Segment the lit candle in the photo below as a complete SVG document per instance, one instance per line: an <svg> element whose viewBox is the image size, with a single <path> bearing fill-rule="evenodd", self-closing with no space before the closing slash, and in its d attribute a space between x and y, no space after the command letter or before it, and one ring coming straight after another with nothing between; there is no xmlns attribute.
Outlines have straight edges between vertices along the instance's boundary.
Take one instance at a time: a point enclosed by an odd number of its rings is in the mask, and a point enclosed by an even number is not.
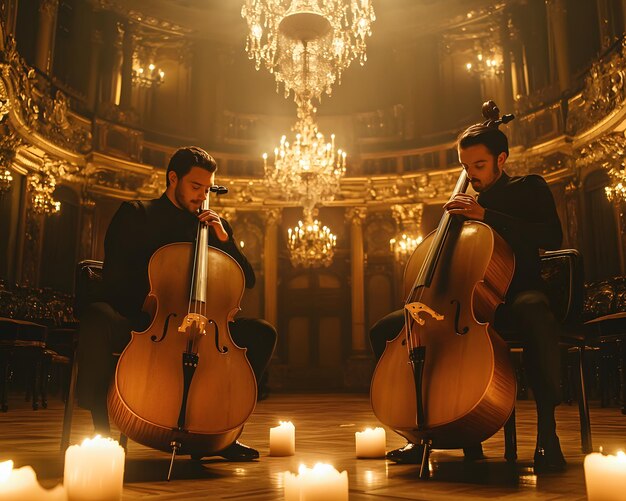
<svg viewBox="0 0 626 501"><path fill-rule="evenodd" d="M593 453L586 456L584 462L584 469L588 500L591 501L626 501L626 454L620 450L616 456L612 455L604 455L600 453Z"/></svg>
<svg viewBox="0 0 626 501"><path fill-rule="evenodd" d="M385 456L386 440L385 429L378 427L374 429L368 428L361 432L355 432L356 450L356 454L357 458L380 458Z"/></svg>
<svg viewBox="0 0 626 501"><path fill-rule="evenodd" d="M346 470L340 473L331 465L318 463L311 469L301 464L297 476L290 472L284 472L284 487L285 501L348 501L348 478Z"/></svg>
<svg viewBox="0 0 626 501"><path fill-rule="evenodd" d="M25 466L17 469L13 469L13 461L10 460L0 463L0 499L32 501L38 500L47 501L66 501L67 497L64 487L59 485L50 490L45 489L38 483L35 471L29 466Z"/></svg>
<svg viewBox="0 0 626 501"><path fill-rule="evenodd" d="M295 454L295 426L289 421L285 422L281 421L278 427L270 428L270 456L290 456Z"/></svg>
<svg viewBox="0 0 626 501"><path fill-rule="evenodd" d="M69 447L66 452L65 459L64 482L69 501L97 500L106 501L121 501L122 493L125 453L123 448L114 440L107 438L103 438L98 435L92 439L85 439L81 445L74 445Z"/></svg>

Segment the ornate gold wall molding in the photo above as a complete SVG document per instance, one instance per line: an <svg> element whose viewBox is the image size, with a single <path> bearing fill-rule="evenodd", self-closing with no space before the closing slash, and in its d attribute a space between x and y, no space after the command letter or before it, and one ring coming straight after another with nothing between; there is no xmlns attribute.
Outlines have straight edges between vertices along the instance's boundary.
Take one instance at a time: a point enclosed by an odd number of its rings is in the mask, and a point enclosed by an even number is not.
<svg viewBox="0 0 626 501"><path fill-rule="evenodd" d="M598 127L598 123L606 121L616 111L623 110L626 97L626 91L624 83L626 72L626 38L622 38L616 45L614 50L610 52L602 59L593 63L585 79L585 84L581 94L570 100L566 132L571 135L578 135L586 130Z"/></svg>

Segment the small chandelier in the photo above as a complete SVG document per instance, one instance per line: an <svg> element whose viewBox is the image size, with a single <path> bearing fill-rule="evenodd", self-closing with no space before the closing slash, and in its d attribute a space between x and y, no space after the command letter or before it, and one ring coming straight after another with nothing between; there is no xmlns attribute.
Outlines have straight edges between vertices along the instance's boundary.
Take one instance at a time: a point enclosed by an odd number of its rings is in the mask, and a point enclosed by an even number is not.
<svg viewBox="0 0 626 501"><path fill-rule="evenodd" d="M34 213L41 215L49 215L54 214L60 211L61 203L53 199L53 193L55 189L56 181L53 175L45 172L32 174L29 178L29 184L31 191L32 208Z"/></svg>
<svg viewBox="0 0 626 501"><path fill-rule="evenodd" d="M391 238L389 242L390 244L390 250L393 252L395 260L401 263L405 263L412 254L416 248L422 241L423 237L419 235L416 237L404 233L398 238Z"/></svg>
<svg viewBox="0 0 626 501"><path fill-rule="evenodd" d="M255 60L255 67L258 71L262 62L275 77L278 87L282 82L286 98L293 91L296 102L309 99L320 99L323 93L331 95L334 82L341 83L341 73L357 58L362 66L366 60L366 37L371 35L371 24L376 20L371 0L246 0L241 12L242 17L246 19L249 31L246 46L248 57Z"/></svg>
<svg viewBox="0 0 626 501"><path fill-rule="evenodd" d="M13 178L10 170L4 169L0 167L0 197L11 190Z"/></svg>
<svg viewBox="0 0 626 501"><path fill-rule="evenodd" d="M482 77L492 76L493 77L503 75L503 58L500 50L495 47L484 47L479 44L476 48L476 55L474 61L468 61L465 66L467 71Z"/></svg>
<svg viewBox="0 0 626 501"><path fill-rule="evenodd" d="M138 56L133 57L132 80L132 84L139 87L150 88L159 86L164 82L165 72L156 67L154 63L150 63L147 65L141 63Z"/></svg>
<svg viewBox="0 0 626 501"><path fill-rule="evenodd" d="M274 163L269 165L267 153L263 154L265 177L271 188L279 192L287 199L313 201L313 203L303 203L312 208L315 203L321 200L332 200L339 189L341 179L346 171L346 153L340 149L335 151L334 134L331 134L331 142L327 144L323 134L319 132L314 119L315 108L308 102L308 106L300 107L298 111L298 120L292 130L296 133L293 143L288 142L286 136L282 136L280 144L274 151Z"/></svg>
<svg viewBox="0 0 626 501"><path fill-rule="evenodd" d="M621 170L617 168L612 168L607 171L611 179L611 185L606 187L605 190L606 195L609 200L615 203L626 201L626 167L622 166Z"/></svg>
<svg viewBox="0 0 626 501"><path fill-rule="evenodd" d="M328 267L332 262L334 251L336 244L336 237L327 226L323 225L317 219L313 219L313 215L312 211L305 208L304 213L304 223L300 219L296 227L288 229L288 241L287 243L291 262L294 267L301 266L305 268L311 268Z"/></svg>

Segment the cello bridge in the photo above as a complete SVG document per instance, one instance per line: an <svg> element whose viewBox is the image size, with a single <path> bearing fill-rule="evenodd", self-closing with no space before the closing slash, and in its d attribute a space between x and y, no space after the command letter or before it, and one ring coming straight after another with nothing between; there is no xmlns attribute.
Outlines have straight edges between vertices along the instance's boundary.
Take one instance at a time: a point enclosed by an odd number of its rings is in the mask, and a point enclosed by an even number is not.
<svg viewBox="0 0 626 501"><path fill-rule="evenodd" d="M186 315L178 329L179 333L186 333L191 331L193 333L194 329L198 334L206 335L206 325L208 321L206 317L202 315L195 313L191 313Z"/></svg>
<svg viewBox="0 0 626 501"><path fill-rule="evenodd" d="M414 320L420 325L425 325L425 319L421 318L419 314L423 312L426 313L436 320L440 321L444 319L444 315L439 314L432 309L426 305L420 302L405 304L405 308L409 313Z"/></svg>

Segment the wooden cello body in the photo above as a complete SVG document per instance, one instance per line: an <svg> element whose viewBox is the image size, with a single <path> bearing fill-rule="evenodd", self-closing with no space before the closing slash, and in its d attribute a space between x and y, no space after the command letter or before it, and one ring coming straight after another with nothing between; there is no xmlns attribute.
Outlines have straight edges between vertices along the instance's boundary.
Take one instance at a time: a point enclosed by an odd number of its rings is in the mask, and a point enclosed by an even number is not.
<svg viewBox="0 0 626 501"><path fill-rule="evenodd" d="M254 374L242 348L233 342L228 331L228 323L239 309L245 281L242 269L232 257L216 248L208 247L208 229L203 227L199 232L197 251L194 257L194 243L175 243L163 246L154 253L149 264L150 294L147 299L155 306L153 321L145 332L132 332L132 339L120 357L108 398L109 414L122 433L139 443L166 452L173 451L198 457L210 455L223 449L235 441L255 406L257 390Z"/></svg>
<svg viewBox="0 0 626 501"><path fill-rule="evenodd" d="M417 248L406 265L404 280L407 303L405 307L406 326L387 346L375 370L371 387L371 405L378 419L414 443L428 443L434 448L459 448L478 444L498 431L507 420L514 406L516 385L507 345L491 327L496 307L503 301L514 271L514 256L505 241L488 226L482 222L453 220L449 214L445 214L437 231L430 234ZM425 356L417 378L412 356L413 349L422 350ZM455 191L464 191L468 184L463 171Z"/></svg>

